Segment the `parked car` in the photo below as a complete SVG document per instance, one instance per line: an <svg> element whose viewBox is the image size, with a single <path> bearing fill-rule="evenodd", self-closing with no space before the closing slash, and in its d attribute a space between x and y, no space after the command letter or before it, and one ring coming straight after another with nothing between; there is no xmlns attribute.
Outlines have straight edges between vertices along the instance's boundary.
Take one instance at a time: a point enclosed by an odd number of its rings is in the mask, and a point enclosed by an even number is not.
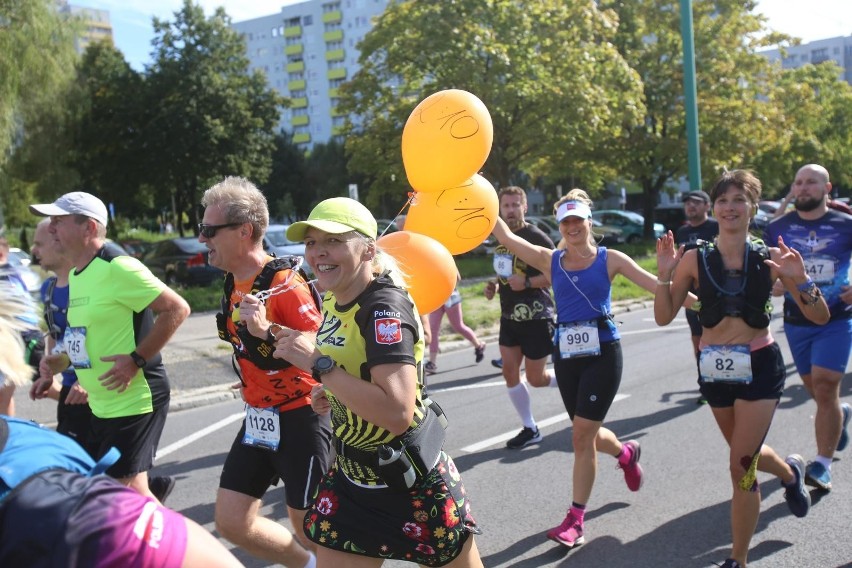
<svg viewBox="0 0 852 568"><path fill-rule="evenodd" d="M119 243L128 255L135 257L133 258L141 259L147 251L153 247L154 243L137 239L124 239L119 241Z"/></svg>
<svg viewBox="0 0 852 568"><path fill-rule="evenodd" d="M612 227L620 230L628 243L634 243L638 242L643 238L644 224L644 217L637 213L631 211L613 210L597 210L592 212L593 219L600 222L605 227ZM655 222L653 226L655 238L658 238L664 234L666 229L662 223Z"/></svg>
<svg viewBox="0 0 852 568"><path fill-rule="evenodd" d="M276 257L295 256L300 256L303 260L302 267L309 276L313 276L313 272L310 266L304 261L305 255L305 247L303 243L291 241L285 236L289 225L285 224L270 224L264 237L263 244L265 250L270 253L274 253Z"/></svg>
<svg viewBox="0 0 852 568"><path fill-rule="evenodd" d="M141 260L152 272L156 276L169 285L197 285L206 286L222 278L225 272L208 264L208 248L193 237L168 239L155 243L151 249L143 255Z"/></svg>
<svg viewBox="0 0 852 568"><path fill-rule="evenodd" d="M654 221L660 223L664 226L665 231L669 231L676 232L678 228L686 222L684 207L681 203L658 204L654 210Z"/></svg>

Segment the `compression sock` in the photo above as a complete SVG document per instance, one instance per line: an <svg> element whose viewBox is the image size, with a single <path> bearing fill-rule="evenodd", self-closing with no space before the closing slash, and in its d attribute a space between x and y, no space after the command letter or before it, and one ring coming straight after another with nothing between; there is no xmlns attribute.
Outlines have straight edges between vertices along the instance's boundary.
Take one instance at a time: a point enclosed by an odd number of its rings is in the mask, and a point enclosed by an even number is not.
<svg viewBox="0 0 852 568"><path fill-rule="evenodd" d="M523 380L517 385L507 389L508 395L518 414L521 419L524 426L533 429L537 426L532 414L531 405L531 401L527 385Z"/></svg>

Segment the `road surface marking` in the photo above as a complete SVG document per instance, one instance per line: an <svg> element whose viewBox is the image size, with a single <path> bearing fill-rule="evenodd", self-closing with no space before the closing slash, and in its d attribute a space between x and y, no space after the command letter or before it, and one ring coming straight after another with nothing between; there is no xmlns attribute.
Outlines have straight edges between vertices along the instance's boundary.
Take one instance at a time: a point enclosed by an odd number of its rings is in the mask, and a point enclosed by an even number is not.
<svg viewBox="0 0 852 568"><path fill-rule="evenodd" d="M239 412L231 415L194 433L189 436L170 445L160 449L155 456L155 461L184 447L228 425L241 419L245 416L245 412Z"/></svg>
<svg viewBox="0 0 852 568"><path fill-rule="evenodd" d="M517 435L517 430L510 431L461 448L461 451L468 453L480 451L491 446L505 442ZM539 429L568 420L570 415L566 412L538 421ZM616 402L629 397L631 395L623 394L617 394L612 402Z"/></svg>

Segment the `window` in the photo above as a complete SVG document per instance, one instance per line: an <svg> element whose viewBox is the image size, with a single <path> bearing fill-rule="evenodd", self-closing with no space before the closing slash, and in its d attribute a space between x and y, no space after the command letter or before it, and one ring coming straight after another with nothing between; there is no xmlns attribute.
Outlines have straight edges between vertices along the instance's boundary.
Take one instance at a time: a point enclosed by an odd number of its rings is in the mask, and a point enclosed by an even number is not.
<svg viewBox="0 0 852 568"><path fill-rule="evenodd" d="M273 27L271 31L271 36L274 38L278 36L278 29L275 27Z"/></svg>
<svg viewBox="0 0 852 568"><path fill-rule="evenodd" d="M308 26L312 25L312 17L311 15L307 15L302 18L302 25L304 26Z"/></svg>

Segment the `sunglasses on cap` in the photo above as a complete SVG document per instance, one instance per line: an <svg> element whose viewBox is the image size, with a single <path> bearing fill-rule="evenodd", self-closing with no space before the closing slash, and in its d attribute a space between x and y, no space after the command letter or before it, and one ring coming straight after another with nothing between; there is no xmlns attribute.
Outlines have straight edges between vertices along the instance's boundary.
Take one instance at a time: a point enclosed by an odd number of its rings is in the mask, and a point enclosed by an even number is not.
<svg viewBox="0 0 852 568"><path fill-rule="evenodd" d="M236 227L241 225L244 223L228 223L224 224L214 225L199 223L198 226L199 234L209 239L214 237L219 229L231 227Z"/></svg>

